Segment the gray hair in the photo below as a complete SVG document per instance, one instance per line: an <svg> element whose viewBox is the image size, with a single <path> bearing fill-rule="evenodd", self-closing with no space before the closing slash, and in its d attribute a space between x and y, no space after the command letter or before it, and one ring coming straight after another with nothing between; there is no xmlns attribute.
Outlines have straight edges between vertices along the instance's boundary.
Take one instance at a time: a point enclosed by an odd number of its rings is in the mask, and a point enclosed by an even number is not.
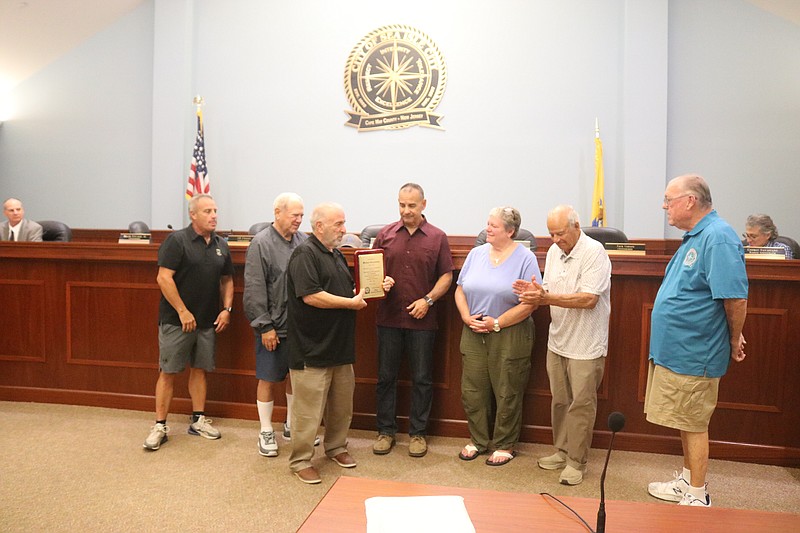
<svg viewBox="0 0 800 533"><path fill-rule="evenodd" d="M200 199L207 198L213 200L213 197L209 194L200 194L192 196L188 204L188 209L189 213L195 212L198 203Z"/></svg>
<svg viewBox="0 0 800 533"><path fill-rule="evenodd" d="M496 207L490 211L489 216L499 218L503 223L506 231L513 230L512 239L516 237L518 234L521 223L521 216L518 210L512 207Z"/></svg>
<svg viewBox="0 0 800 533"><path fill-rule="evenodd" d="M294 193L290 192L285 192L278 195L275 199L273 203L273 209L282 211L286 210L289 204L293 202L303 204L302 198L298 195Z"/></svg>
<svg viewBox="0 0 800 533"><path fill-rule="evenodd" d="M424 199L425 197L423 188L418 184L412 182L408 182L400 187L400 191L407 189L410 189L415 190L419 192L421 198Z"/></svg>
<svg viewBox="0 0 800 533"><path fill-rule="evenodd" d="M748 216L746 222L746 227L758 228L763 233L769 234L769 240L773 240L779 236L777 228L770 216L763 214L753 214Z"/></svg>
<svg viewBox="0 0 800 533"><path fill-rule="evenodd" d="M680 176L679 178L683 190L688 194L695 196L701 206L705 208L712 206L712 199L710 189L704 178L696 174L690 174L688 175Z"/></svg>
<svg viewBox="0 0 800 533"><path fill-rule="evenodd" d="M311 216L311 223L312 229L315 227L316 223L320 221L327 216L330 212L335 210L340 211L344 211L342 206L337 203L329 202L317 205L314 209Z"/></svg>

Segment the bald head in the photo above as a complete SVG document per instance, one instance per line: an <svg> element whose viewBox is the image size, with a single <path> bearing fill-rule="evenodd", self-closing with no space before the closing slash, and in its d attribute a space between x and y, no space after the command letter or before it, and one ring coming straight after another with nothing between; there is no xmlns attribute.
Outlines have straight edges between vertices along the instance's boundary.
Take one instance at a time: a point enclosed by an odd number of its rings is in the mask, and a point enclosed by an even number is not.
<svg viewBox="0 0 800 533"><path fill-rule="evenodd" d="M314 234L320 241L324 245L331 250L340 244L343 236L346 232L345 221L345 215L341 205L334 203L323 203L315 207L312 213L311 220L312 230Z"/></svg>
<svg viewBox="0 0 800 533"><path fill-rule="evenodd" d="M547 225L549 233L554 244L567 254L571 252L579 240L581 233L579 217L577 213L573 207L569 205L560 205L549 211L547 219Z"/></svg>
<svg viewBox="0 0 800 533"><path fill-rule="evenodd" d="M572 226L576 225L580 226L579 217L573 206L562 204L552 209L548 214L548 222L552 219L563 220L564 224Z"/></svg>
<svg viewBox="0 0 800 533"><path fill-rule="evenodd" d="M689 231L707 214L713 209L710 190L705 180L697 174L687 174L671 179L665 190L662 208L667 212L668 224L684 231Z"/></svg>
<svg viewBox="0 0 800 533"><path fill-rule="evenodd" d="M274 208L274 218L273 227L287 240L291 240L293 235L298 231L303 219L304 213L304 205L301 197L294 193L287 192L279 195L275 200L273 204Z"/></svg>
<svg viewBox="0 0 800 533"><path fill-rule="evenodd" d="M672 179L667 186L674 184L682 193L691 195L695 197L698 203L701 208L709 208L713 205L710 189L704 178L696 174L686 174Z"/></svg>
<svg viewBox="0 0 800 533"><path fill-rule="evenodd" d="M4 213L9 222L10 226L16 226L24 217L24 209L20 200L13 198L9 198L3 203Z"/></svg>

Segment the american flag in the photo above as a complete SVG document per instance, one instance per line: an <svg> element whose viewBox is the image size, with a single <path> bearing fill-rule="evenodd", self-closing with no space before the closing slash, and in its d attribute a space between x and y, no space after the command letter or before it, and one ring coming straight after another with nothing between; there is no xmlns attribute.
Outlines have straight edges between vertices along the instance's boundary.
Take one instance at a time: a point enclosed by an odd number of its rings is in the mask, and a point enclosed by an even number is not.
<svg viewBox="0 0 800 533"><path fill-rule="evenodd" d="M210 186L207 171L202 120L202 112L198 109L197 116L197 135L193 150L192 162L187 184L186 195L187 200L192 198L196 194L210 194Z"/></svg>

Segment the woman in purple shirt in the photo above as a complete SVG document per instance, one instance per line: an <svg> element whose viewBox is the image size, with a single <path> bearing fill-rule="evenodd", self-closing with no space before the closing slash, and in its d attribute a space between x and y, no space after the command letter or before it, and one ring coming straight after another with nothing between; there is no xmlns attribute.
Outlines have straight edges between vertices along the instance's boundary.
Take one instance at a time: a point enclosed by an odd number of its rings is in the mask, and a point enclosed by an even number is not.
<svg viewBox="0 0 800 533"><path fill-rule="evenodd" d="M492 440L494 451L485 464L492 466L502 466L515 457L514 447L518 440L521 428L523 398L529 375L534 334L533 322L530 316L536 306L520 303L511 286L515 280L535 277L540 283L541 275L535 255L526 247L514 241L520 227L521 219L519 212L512 207L494 208L490 213L487 224L487 243L470 250L460 273L455 294L455 302L464 325L460 345L462 356L462 401L467 417L471 440L458 455L462 460L471 461L488 450ZM490 433L492 395L496 404L494 427Z"/></svg>

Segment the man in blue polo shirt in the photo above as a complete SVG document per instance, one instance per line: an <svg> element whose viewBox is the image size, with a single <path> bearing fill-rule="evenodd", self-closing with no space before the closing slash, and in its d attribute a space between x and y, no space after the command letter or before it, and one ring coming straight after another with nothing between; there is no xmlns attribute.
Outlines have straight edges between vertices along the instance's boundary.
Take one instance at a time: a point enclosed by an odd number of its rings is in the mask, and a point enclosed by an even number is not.
<svg viewBox="0 0 800 533"><path fill-rule="evenodd" d="M709 451L708 424L716 406L720 378L726 373L730 359L739 362L745 359L743 329L747 308L748 283L742 245L735 231L713 209L709 187L701 176L685 175L672 179L666 188L663 205L670 225L686 231L682 243L667 267L664 279L657 295L651 317L650 361L644 411L649 422L680 430L685 466L671 481L649 483L648 492L655 497L684 505L711 507L706 480Z"/></svg>

